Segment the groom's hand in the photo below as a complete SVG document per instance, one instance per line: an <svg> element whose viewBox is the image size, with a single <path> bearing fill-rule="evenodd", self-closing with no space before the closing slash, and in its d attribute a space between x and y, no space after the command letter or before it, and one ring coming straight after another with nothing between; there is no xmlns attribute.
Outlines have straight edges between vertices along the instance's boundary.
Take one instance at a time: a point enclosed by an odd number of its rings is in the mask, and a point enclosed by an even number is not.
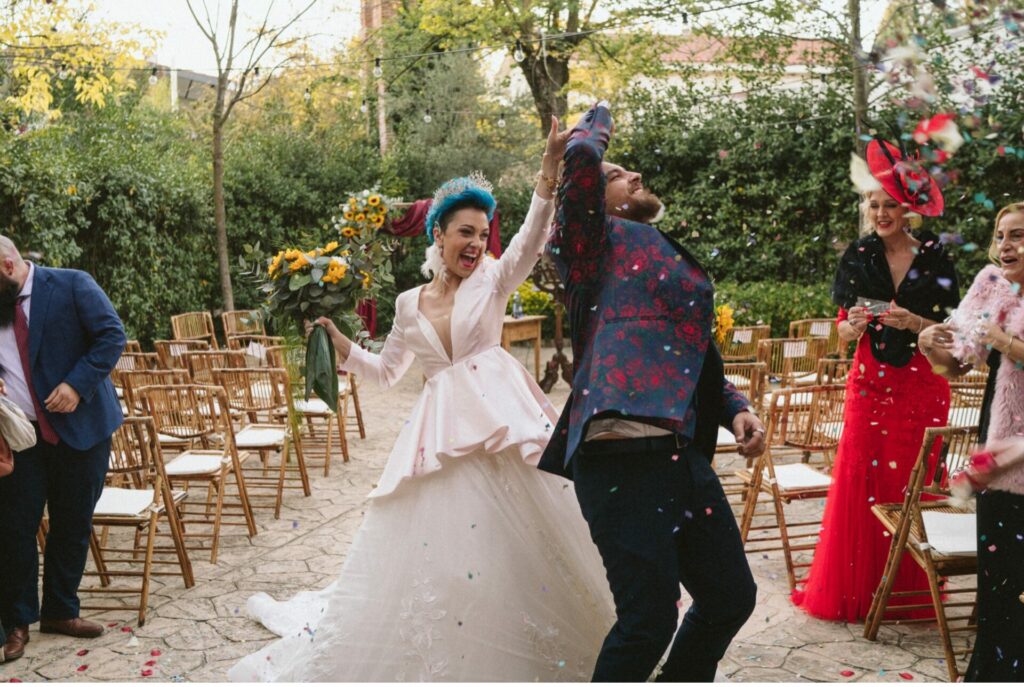
<svg viewBox="0 0 1024 687"><path fill-rule="evenodd" d="M765 448L765 430L763 425L756 415L748 411L745 411L737 414L733 420L733 432L737 441L739 455L746 457L755 457L761 454Z"/></svg>

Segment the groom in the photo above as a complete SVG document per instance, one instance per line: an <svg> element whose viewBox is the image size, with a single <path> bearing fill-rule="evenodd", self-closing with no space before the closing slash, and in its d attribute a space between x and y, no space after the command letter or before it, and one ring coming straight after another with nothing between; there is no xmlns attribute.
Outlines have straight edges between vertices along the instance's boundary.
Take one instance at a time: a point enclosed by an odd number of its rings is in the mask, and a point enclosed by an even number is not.
<svg viewBox="0 0 1024 687"><path fill-rule="evenodd" d="M646 682L670 643L671 648L658 679L677 682L712 681L727 646L754 609L756 590L733 514L711 465L719 424L732 428L744 456L758 455L763 449L764 429L744 398L724 377L721 357L710 339L714 305L712 284L703 269L684 248L649 224L661 212L661 201L642 186L640 174L603 161L613 123L605 102L592 108L573 132L566 151L555 230L548 249L565 285L575 367L572 391L539 467L573 479L580 506L604 562L618 618L605 640L594 671L593 681ZM681 583L694 599L677 631Z"/></svg>

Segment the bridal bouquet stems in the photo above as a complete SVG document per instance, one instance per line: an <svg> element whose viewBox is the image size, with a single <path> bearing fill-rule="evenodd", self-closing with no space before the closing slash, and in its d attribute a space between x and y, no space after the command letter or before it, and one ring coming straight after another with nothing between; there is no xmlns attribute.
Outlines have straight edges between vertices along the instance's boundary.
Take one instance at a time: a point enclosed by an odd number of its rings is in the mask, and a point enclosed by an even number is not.
<svg viewBox="0 0 1024 687"><path fill-rule="evenodd" d="M390 259L395 243L379 233L387 218L391 202L379 193L368 190L353 196L339 206L338 215L332 217L331 225L338 238L313 249L286 248L266 260L266 275L259 288L267 298L267 308L273 317L293 322L301 332L306 320L313 321L321 317L328 317L351 339L359 341L370 337L355 309L361 302L375 298L386 288L394 284ZM308 338L305 363L306 400L313 392L333 410L337 412L338 386L335 349L325 328L317 325Z"/></svg>

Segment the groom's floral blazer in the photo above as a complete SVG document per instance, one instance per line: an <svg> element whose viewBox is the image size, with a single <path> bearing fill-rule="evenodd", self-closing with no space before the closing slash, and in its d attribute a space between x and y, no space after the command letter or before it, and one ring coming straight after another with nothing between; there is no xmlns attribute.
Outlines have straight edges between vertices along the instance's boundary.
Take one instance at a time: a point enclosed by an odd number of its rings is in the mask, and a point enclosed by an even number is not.
<svg viewBox="0 0 1024 687"><path fill-rule="evenodd" d="M611 114L602 103L591 109L576 127L567 146L555 226L547 248L565 285L567 314L571 328L574 371L573 389L539 467L564 475L585 434L589 421L596 417L619 417L647 422L693 439L698 431L694 398L707 355L713 357L715 409L702 409L701 419L714 417L717 423L729 427L736 414L749 408L749 402L724 377L719 356L710 338L714 313L713 286L706 272L682 246L651 226L608 215L605 210L605 177L600 166L610 138Z"/></svg>

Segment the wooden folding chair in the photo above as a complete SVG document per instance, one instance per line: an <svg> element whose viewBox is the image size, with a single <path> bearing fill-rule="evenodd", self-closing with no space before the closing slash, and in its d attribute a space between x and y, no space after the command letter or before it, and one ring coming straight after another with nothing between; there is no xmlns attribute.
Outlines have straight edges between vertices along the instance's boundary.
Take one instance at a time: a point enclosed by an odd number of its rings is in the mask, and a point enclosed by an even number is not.
<svg viewBox="0 0 1024 687"><path fill-rule="evenodd" d="M268 348L287 345L284 337L252 334L235 334L227 337L227 344L229 349L239 351L244 355L247 367L266 367L271 366L267 353Z"/></svg>
<svg viewBox="0 0 1024 687"><path fill-rule="evenodd" d="M126 414L132 416L140 416L145 415L143 405L138 393L138 389L152 385L178 385L191 383L191 377L187 369L137 369L124 372L120 375L124 391L124 402L126 409ZM177 440L171 441L171 437L161 438L161 443L165 443L182 444Z"/></svg>
<svg viewBox="0 0 1024 687"><path fill-rule="evenodd" d="M284 489L301 489L307 497L311 492L289 378L286 370L281 368L238 368L234 369L217 369L213 373L215 383L223 387L227 393L228 406L239 417L244 419L235 433L235 442L239 449L258 451L261 457L262 469L258 467L246 474L249 487L273 487L276 494L273 506L276 520L280 518ZM267 476L270 453L279 455L279 466L276 479ZM289 463L294 448L295 465Z"/></svg>
<svg viewBox="0 0 1024 687"><path fill-rule="evenodd" d="M197 384L214 384L214 371L218 369L244 367L246 363L244 354L240 351L224 350L191 351L184 354L184 358L193 382Z"/></svg>
<svg viewBox="0 0 1024 687"><path fill-rule="evenodd" d="M826 456L825 462L829 466L841 434L846 388L842 385L822 385L775 391L772 395L769 410L765 451L754 463L753 469L736 471L736 476L746 485L747 493L740 525L741 537L748 553L783 551L790 588L794 590L798 581L796 571L811 565L809 560L795 560L794 552L813 552L819 535L821 519L791 521L786 519L785 506L795 501L826 497L832 477L806 463L811 452L820 452ZM782 463L778 460L783 454L795 451L802 457L799 461Z"/></svg>
<svg viewBox="0 0 1024 687"><path fill-rule="evenodd" d="M98 579L98 586L81 586L78 593L88 595L81 607L88 610L137 610L138 626L145 624L151 580L154 576L181 576L186 589L194 586L195 582L177 509L186 497L186 492L174 492L169 486L153 420L147 417L131 417L113 434L108 480L115 486L105 486L93 514L90 544L95 570L85 570L85 577ZM92 603L91 597L106 596L139 595L136 605ZM167 527L172 546L156 546L158 527L162 523ZM111 587L112 578L138 579L138 587ZM118 538L119 546L110 541L109 528L128 528L128 535Z"/></svg>
<svg viewBox="0 0 1024 687"><path fill-rule="evenodd" d="M262 313L258 310L233 310L221 312L221 318L224 335L226 341L232 336L245 334L254 335L266 335L265 324Z"/></svg>
<svg viewBox="0 0 1024 687"><path fill-rule="evenodd" d="M328 476L332 455L333 429L336 423L343 460L346 464L350 460L347 438L346 418L350 386L342 383L343 378L339 378L339 395L336 412L332 411L327 404L315 396L305 399L305 379L302 373L305 360L305 349L301 347L274 346L267 349L268 362L274 367L286 370L292 387L294 409L298 416L305 420L305 427L311 441L317 437L316 425L322 422L325 426L324 476Z"/></svg>
<svg viewBox="0 0 1024 687"><path fill-rule="evenodd" d="M985 380L979 380L971 381L960 380L950 382L951 401L946 425L952 427L977 427L980 422L980 412L985 390Z"/></svg>
<svg viewBox="0 0 1024 687"><path fill-rule="evenodd" d="M822 358L817 362L816 379L815 383L819 385L826 384L845 384L853 364L852 359L848 358Z"/></svg>
<svg viewBox="0 0 1024 687"><path fill-rule="evenodd" d="M823 356L827 341L823 339L813 338L773 338L763 339L758 343L757 354L757 361L766 363L770 381L777 381L784 387L815 384L817 363Z"/></svg>
<svg viewBox="0 0 1024 687"><path fill-rule="evenodd" d="M758 343L763 339L770 337L770 325L755 325L753 326L742 326L734 327L728 331L720 352L724 362L748 362L756 360Z"/></svg>
<svg viewBox="0 0 1024 687"><path fill-rule="evenodd" d="M198 340L205 341L213 350L218 348L212 315L205 311L178 314L171 317L172 332L175 340Z"/></svg>
<svg viewBox="0 0 1024 687"><path fill-rule="evenodd" d="M139 370L152 370L159 367L159 358L155 353L123 352L111 372L110 377L118 397L125 406L125 390L124 373ZM126 413L130 409L124 408Z"/></svg>
<svg viewBox="0 0 1024 687"><path fill-rule="evenodd" d="M127 340L123 353L142 353L143 351L141 344L138 340Z"/></svg>
<svg viewBox="0 0 1024 687"><path fill-rule="evenodd" d="M791 321L788 330L788 338L821 338L827 341L822 355L845 357L846 349L839 336L837 324L835 318L812 318Z"/></svg>
<svg viewBox="0 0 1024 687"><path fill-rule="evenodd" d="M164 369L187 369L187 363L184 356L190 352L212 350L207 342L199 340L156 340L153 344L161 365Z"/></svg>
<svg viewBox="0 0 1024 687"><path fill-rule="evenodd" d="M206 484L207 494L201 509L182 509L186 539L210 539L210 546L192 546L198 549L211 551L211 562L216 563L221 526L245 526L250 537L257 534L242 467L249 454L237 449L234 439L234 430L227 411L228 405L226 391L220 386L190 384L186 385L157 385L142 387L138 391L147 414L153 417L157 430L160 434L186 441L201 448L189 448L167 462L165 472L171 484L182 484L187 491L193 483ZM191 523L211 526L210 533L190 531ZM235 501L226 501L229 479L235 486Z"/></svg>
<svg viewBox="0 0 1024 687"><path fill-rule="evenodd" d="M925 494L942 497L948 496L948 476L964 466L978 439L976 427L934 427L926 429L921 448L909 478L903 504L875 504L871 510L891 535L892 541L888 558L865 623L864 638L875 640L882 623L931 623L932 618L886 619L885 615L930 607L929 604L889 605L891 598L930 595L943 648L950 682L956 682L961 674L952 642L954 633L974 633L978 630L974 600L957 600L977 593L977 588L954 588L946 583L949 577L968 576L977 580L976 522L973 510L966 505L960 506L948 500L923 500ZM892 589L905 554L926 572L928 589L895 593ZM933 466L928 464L937 444L940 456ZM952 609L970 609L966 614ZM969 649L961 656L966 662Z"/></svg>
<svg viewBox="0 0 1024 687"><path fill-rule="evenodd" d="M747 485L737 478L732 464L736 460L719 459L719 454L731 454L737 452L739 446L735 436L729 429L719 427L714 466L727 498L735 511L742 508L742 503L747 491ZM730 362L724 364L724 377L750 400L752 407L758 412L762 412L764 389L767 381L765 364L754 362ZM749 469L752 465L753 458L746 458L744 466Z"/></svg>
<svg viewBox="0 0 1024 687"><path fill-rule="evenodd" d="M354 373L339 371L339 385L340 393L345 393L346 397L345 407L343 415L348 427L354 426L358 431L360 439L366 439L366 433L358 393L358 384L357 375ZM351 398L351 407L354 412L354 416L350 417L348 412L349 408L348 398Z"/></svg>

